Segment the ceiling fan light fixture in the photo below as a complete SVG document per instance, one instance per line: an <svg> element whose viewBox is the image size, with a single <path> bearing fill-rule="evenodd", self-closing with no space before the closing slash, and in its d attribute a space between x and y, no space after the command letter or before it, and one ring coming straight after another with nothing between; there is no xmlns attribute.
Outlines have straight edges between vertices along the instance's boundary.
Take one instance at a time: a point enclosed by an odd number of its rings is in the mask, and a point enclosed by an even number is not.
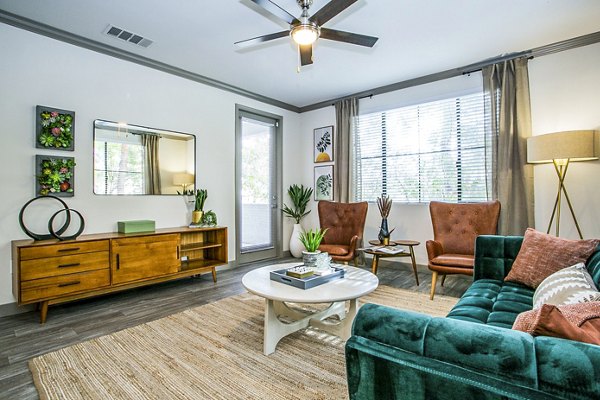
<svg viewBox="0 0 600 400"><path fill-rule="evenodd" d="M309 24L302 24L294 26L291 30L290 34L294 42L300 45L308 45L312 44L319 38L320 32L319 27L314 24L307 23Z"/></svg>

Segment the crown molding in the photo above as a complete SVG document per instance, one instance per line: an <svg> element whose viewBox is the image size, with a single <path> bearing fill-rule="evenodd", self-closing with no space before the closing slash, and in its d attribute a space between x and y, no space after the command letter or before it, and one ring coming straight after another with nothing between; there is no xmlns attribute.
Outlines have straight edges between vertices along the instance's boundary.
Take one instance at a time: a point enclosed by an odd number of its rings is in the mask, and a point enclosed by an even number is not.
<svg viewBox="0 0 600 400"><path fill-rule="evenodd" d="M226 91L281 108L298 113L300 112L300 108L296 106L262 95L195 73L124 50L82 37L66 31L49 26L15 14L0 10L0 22L38 34L106 55L154 69Z"/></svg>

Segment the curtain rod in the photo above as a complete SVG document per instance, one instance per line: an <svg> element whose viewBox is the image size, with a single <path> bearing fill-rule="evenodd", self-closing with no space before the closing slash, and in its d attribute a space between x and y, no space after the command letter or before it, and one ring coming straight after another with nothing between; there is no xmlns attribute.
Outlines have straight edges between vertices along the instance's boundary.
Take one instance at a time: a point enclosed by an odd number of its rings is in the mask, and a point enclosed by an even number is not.
<svg viewBox="0 0 600 400"><path fill-rule="evenodd" d="M561 41L519 52L502 55L464 66L391 84L341 97L324 101L299 108L301 113L326 107L339 101L356 97L360 99L411 87L429 83L467 74L481 70L485 66L521 57L535 58L568 50L593 44L600 42L600 31L596 32Z"/></svg>

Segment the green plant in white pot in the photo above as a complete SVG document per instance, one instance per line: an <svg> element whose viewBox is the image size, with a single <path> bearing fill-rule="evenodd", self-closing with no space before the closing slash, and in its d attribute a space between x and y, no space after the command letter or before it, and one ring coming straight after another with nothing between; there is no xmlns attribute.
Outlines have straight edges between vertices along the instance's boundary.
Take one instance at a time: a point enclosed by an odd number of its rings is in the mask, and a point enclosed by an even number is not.
<svg viewBox="0 0 600 400"><path fill-rule="evenodd" d="M290 240L290 245L289 245L291 256L298 258L302 256L303 246L299 239L300 234L304 232L300 223L303 217L310 213L310 210L306 211L306 208L311 198L313 192L313 188L308 188L301 185L292 184L288 190L288 194L291 200L292 200L293 208L290 207L284 204L282 211L285 215L293 219L295 222Z"/></svg>
<svg viewBox="0 0 600 400"><path fill-rule="evenodd" d="M317 257L320 252L318 248L324 236L328 229L318 229L314 230L310 230L299 235L299 239L305 248L302 252L304 264L309 267L313 267L316 265Z"/></svg>

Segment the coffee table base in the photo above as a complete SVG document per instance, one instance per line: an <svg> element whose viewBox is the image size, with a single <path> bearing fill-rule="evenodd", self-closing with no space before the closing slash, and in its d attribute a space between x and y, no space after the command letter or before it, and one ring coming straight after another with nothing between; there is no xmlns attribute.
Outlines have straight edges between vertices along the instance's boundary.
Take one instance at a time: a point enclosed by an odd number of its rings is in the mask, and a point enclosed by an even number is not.
<svg viewBox="0 0 600 400"><path fill-rule="evenodd" d="M320 329L340 337L341 339L346 340L351 336L351 331L352 323L358 310L358 299L350 299L350 309L346 310L344 301L331 303L329 307L315 313L303 312L289 308L285 302L265 299L264 341L263 351L266 356L274 352L277 344L283 337L300 330L312 326ZM340 323L325 322L324 320L333 315L337 315L340 319ZM291 322L283 322L280 318L284 317Z"/></svg>

